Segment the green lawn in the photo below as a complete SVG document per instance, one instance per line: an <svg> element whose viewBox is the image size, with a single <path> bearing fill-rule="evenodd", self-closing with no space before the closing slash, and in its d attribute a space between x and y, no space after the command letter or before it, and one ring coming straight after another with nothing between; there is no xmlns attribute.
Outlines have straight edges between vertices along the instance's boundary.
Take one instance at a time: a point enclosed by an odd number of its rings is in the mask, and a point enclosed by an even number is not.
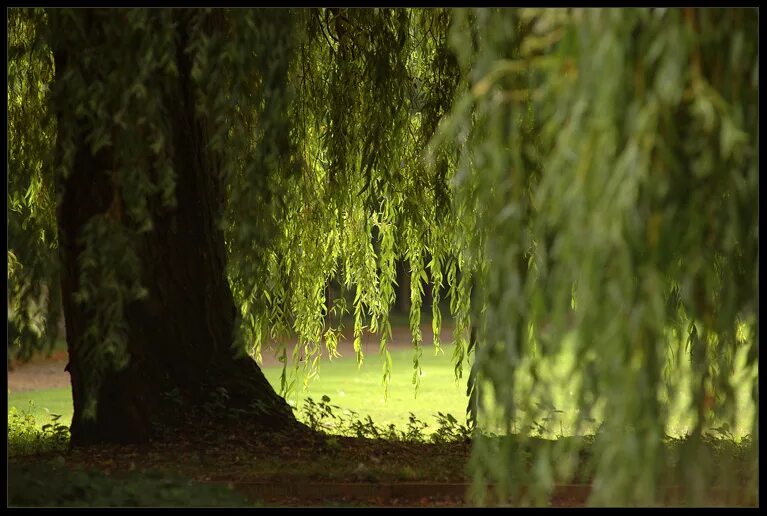
<svg viewBox="0 0 767 516"><path fill-rule="evenodd" d="M31 412L39 426L51 422L51 414L58 414L62 416L59 421L68 425L70 424L73 410L72 405L71 392L71 388L62 388L58 389L53 389L15 393L11 392L8 396L8 408L15 407L20 411L25 412Z"/></svg>
<svg viewBox="0 0 767 516"><path fill-rule="evenodd" d="M420 361L422 370L417 394L413 384L413 352L409 350L392 350L392 372L387 397L383 383L383 360L376 354L366 355L363 364L359 367L354 357L345 357L322 363L319 376L308 383L306 390L300 377L287 399L292 406L300 410L306 397L311 397L318 402L323 395L331 397L331 405L337 405L343 409L357 412L361 418L369 414L375 423L382 426L392 423L404 426L411 411L421 420L431 425L437 412L452 413L460 421L463 417L467 407L466 384L468 366L464 364L464 377L457 382L451 360L453 348L445 345L443 353L435 356L433 349L425 347ZM271 383L279 388L281 370L277 368L266 368L264 372Z"/></svg>
<svg viewBox="0 0 767 516"><path fill-rule="evenodd" d="M464 365L464 378L456 382L451 361L452 346L444 346L444 353L436 356L430 347L425 347L421 360L422 374L417 396L412 383L413 373L413 352L408 349L391 351L393 366L387 399L382 382L382 359L376 354L368 354L360 368L354 356L348 356L321 363L320 376L309 382L305 391L303 379L299 376L287 399L300 417L306 397L311 397L318 403L324 394L331 398L331 405L339 405L341 415L346 411L355 411L361 419L369 415L377 425L384 426L393 423L402 428L406 427L410 411L429 425L427 432L435 428L435 413L440 412L453 414L459 421L463 421L467 402L465 391L469 365ZM8 404L22 411L31 411L40 425L50 422L50 413L62 415L61 422L70 423L72 413L70 389L55 389L33 392L9 393ZM574 429L567 421L575 419L576 401L566 379L569 371L574 365L572 358L564 355L549 367L546 377L563 379L560 383L549 392L557 409L562 410L550 429L552 438L560 433L571 434ZM734 436L739 437L751 432L749 422L753 415L754 407L748 396L748 381L737 389L738 422L733 430ZM685 399L677 399L672 402L672 419L666 428L669 435L683 435L689 427L690 419L684 415ZM269 381L279 390L281 371L279 367L265 367L264 372ZM530 378L520 377L518 383L522 392ZM535 420L545 417L544 413L535 415ZM294 371L288 369L289 378Z"/></svg>
<svg viewBox="0 0 767 516"><path fill-rule="evenodd" d="M320 376L308 382L308 388L304 390L302 376L297 378L294 387L287 400L300 414L305 398L311 397L318 403L324 394L331 398L331 404L350 411L355 411L362 417L369 414L375 423L382 426L391 423L406 425L410 411L431 425L433 421L432 415L439 411L451 413L460 420L466 410L465 377L456 383L451 357L452 348L445 346L443 355L435 356L431 348L425 348L421 359L422 375L417 397L412 383L413 371L413 352L409 350L396 350L391 352L393 364L387 400L382 380L383 376L382 359L376 354L366 355L363 365L358 367L355 356L343 357L321 363ZM24 411L30 411L30 400L34 403L31 411L40 425L50 422L49 412L62 415L61 422L71 422L72 410L70 388L14 393L8 395L8 406ZM265 376L279 390L282 369L278 367L264 367ZM289 368L288 378L296 374Z"/></svg>

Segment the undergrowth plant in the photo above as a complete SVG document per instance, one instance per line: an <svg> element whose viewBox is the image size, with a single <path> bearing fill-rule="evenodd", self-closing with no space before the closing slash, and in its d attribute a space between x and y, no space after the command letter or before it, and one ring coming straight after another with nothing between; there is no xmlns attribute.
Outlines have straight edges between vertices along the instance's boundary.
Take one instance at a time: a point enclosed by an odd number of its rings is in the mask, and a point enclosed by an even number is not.
<svg viewBox="0 0 767 516"><path fill-rule="evenodd" d="M28 409L22 412L15 407L10 407L8 411L8 457L18 456L39 455L65 451L68 445L70 436L68 427L60 422L61 414L51 414L52 422L39 427L37 421L32 413L34 409L34 402L30 400Z"/></svg>
<svg viewBox="0 0 767 516"><path fill-rule="evenodd" d="M299 419L303 420L312 430L327 433L354 436L360 438L383 439L408 442L461 442L469 440L473 431L467 426L460 423L452 414L439 412L435 416L437 420L437 426L433 432L428 432L429 424L421 420L413 412L409 413L408 422L404 428L399 428L393 423L383 426L376 424L369 415L362 417L355 411L344 409L337 405L332 404L329 396L323 395L319 402L314 401L311 397L306 398Z"/></svg>

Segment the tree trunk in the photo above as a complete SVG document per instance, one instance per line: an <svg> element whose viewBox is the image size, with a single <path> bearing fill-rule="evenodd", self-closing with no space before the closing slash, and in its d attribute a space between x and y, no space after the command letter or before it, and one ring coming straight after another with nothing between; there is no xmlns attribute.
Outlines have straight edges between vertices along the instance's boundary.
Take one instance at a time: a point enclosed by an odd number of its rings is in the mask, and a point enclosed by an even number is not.
<svg viewBox="0 0 767 516"><path fill-rule="evenodd" d="M177 207L171 211L152 205L154 229L136 237L143 284L150 295L127 306L129 366L121 370L107 370L98 392L96 419L85 418L86 367L82 357L86 329L91 325L93 309L76 303L74 295L79 289L80 258L84 248L79 238L83 227L93 216L120 216L119 186L108 171L114 166L113 148L106 147L93 154L84 134L89 128L84 118L75 119L74 124L59 124L59 142L63 131L74 131L76 146L73 171L63 181L58 214L62 273L62 286L74 410L71 431L73 445L107 442L140 442L151 438L154 426L182 401L184 413L204 405L216 390L226 389L228 407L254 410L254 418L264 429L277 430L298 426L289 405L273 390L254 360L232 348L236 309L227 279L224 237L218 224L224 201L219 159L208 146L210 131L206 120L196 115L190 57L184 53L187 30L182 16L176 33L178 77L176 92L163 100L169 117L167 138L173 148ZM69 69L86 69L82 61L89 48L53 48L57 76L62 77ZM103 36L89 9L81 11L85 29L83 44L103 44ZM72 106L64 106L57 116L73 119Z"/></svg>

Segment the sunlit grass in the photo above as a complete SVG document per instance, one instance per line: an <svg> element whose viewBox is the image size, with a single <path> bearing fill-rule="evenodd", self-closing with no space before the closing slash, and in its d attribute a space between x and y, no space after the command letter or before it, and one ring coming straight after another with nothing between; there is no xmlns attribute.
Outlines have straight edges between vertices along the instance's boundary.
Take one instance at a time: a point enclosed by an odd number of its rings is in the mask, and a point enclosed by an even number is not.
<svg viewBox="0 0 767 516"><path fill-rule="evenodd" d="M296 382L286 398L300 418L306 397L319 401L324 394L331 398L331 405L337 405L336 414L348 418L354 413L361 419L369 415L378 426L394 425L405 427L411 412L428 424L427 432L436 429L436 412L452 413L459 421L463 421L467 405L466 384L468 366L464 366L464 378L456 382L452 359L452 346L444 346L444 352L435 356L433 349L425 346L421 360L422 375L417 393L413 384L413 350L401 349L391 351L393 364L388 396L383 384L383 360L376 354L368 354L360 367L353 355L322 362L318 377L309 382L304 390L304 377L300 368L297 374L291 367L287 374ZM543 390L545 397L527 394L533 386L530 374L519 374L516 381L517 391L522 399L517 405L533 407L530 413L520 412L520 420L527 419L542 436L553 438L562 435L594 433L601 417L597 406L596 421L575 427L578 416L577 384L579 375L573 354L565 351L553 360L541 364L540 373L550 384ZM8 394L8 406L31 412L40 425L51 422L51 414L61 414L60 422L71 422L72 406L70 388ZM736 395L736 423L731 433L737 438L749 434L755 409L750 398L750 380L758 371L745 371L745 352L737 354L733 379ZM688 432L694 420L687 409L690 403L689 395L672 396L666 433L677 438ZM264 367L266 378L279 390L282 368ZM492 393L486 388L480 391L492 401ZM503 428L495 426L490 431L501 432ZM511 431L520 431L520 427L514 424ZM684 387L683 376L678 385Z"/></svg>
<svg viewBox="0 0 767 516"><path fill-rule="evenodd" d="M417 392L413 383L413 350L391 350L392 368L388 391L383 384L383 360L376 354L367 356L360 367L353 356L339 358L322 363L318 378L312 379L304 390L303 375L299 373L295 386L286 398L295 409L301 410L304 398L311 397L317 401L324 395L330 396L332 405L338 405L347 414L352 411L363 417L369 415L376 424L383 426L390 424L405 426L411 411L421 420L431 425L437 412L450 413L460 420L464 417L468 400L466 393L466 376L469 370L465 367L463 379L456 381L454 367L451 360L452 347L445 346L443 352L435 356L433 349L425 348L420 360L421 369L420 384ZM270 382L279 389L281 368L265 368L265 373Z"/></svg>
<svg viewBox="0 0 767 516"><path fill-rule="evenodd" d="M356 411L361 419L369 415L377 425L395 424L404 426L408 420L409 413L413 412L420 419L430 424L434 421L432 416L438 412L451 413L460 420L465 412L467 403L465 377L457 383L451 358L452 348L446 346L442 354L435 356L432 349L425 348L420 361L422 370L418 392L412 384L413 370L413 352L409 350L395 350L391 352L393 367L387 396L383 383L383 361L377 354L368 355L360 368L354 356L346 356L322 363L319 377L309 382L305 391L302 372L289 368L287 377L295 379L295 385L286 398L299 416L307 396L319 401L324 394L331 398L331 404L341 407L339 415L349 416L351 411ZM71 392L69 388L14 393L8 395L9 407L15 406L20 410L31 411L40 425L50 422L49 412L63 415L61 421L70 423L72 415ZM280 387L281 367L263 367L266 378L278 391Z"/></svg>
<svg viewBox="0 0 767 516"><path fill-rule="evenodd" d="M15 407L18 411L31 414L39 426L46 424L52 423L54 415L61 415L59 422L68 425L71 423L73 408L70 388L58 388L53 389L19 392L20 393L9 392L8 397L8 408Z"/></svg>

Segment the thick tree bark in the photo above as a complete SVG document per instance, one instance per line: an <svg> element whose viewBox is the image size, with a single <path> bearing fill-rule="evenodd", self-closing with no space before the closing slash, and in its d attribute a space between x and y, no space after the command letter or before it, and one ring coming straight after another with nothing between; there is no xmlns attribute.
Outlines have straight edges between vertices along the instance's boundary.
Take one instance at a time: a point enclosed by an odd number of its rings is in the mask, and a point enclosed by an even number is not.
<svg viewBox="0 0 767 516"><path fill-rule="evenodd" d="M79 287L79 261L84 248L79 239L83 227L91 218L118 209L119 188L108 172L114 165L110 147L93 154L84 137L86 123L79 119L76 139L75 167L61 185L63 192L58 213L62 264L62 286L74 410L71 432L73 445L107 442L138 442L150 439L154 426L181 400L185 411L204 405L217 388L225 387L230 407L256 410L253 417L265 429L281 429L298 426L289 406L273 389L251 357L239 355L232 347L236 309L227 279L224 237L218 223L224 200L218 156L209 148L208 122L195 114L190 58L184 53L186 33L183 16L178 26L178 93L164 99L170 118L168 139L173 147L177 208L168 211L153 205L153 230L140 236L137 246L142 268L142 282L150 295L127 306L130 365L120 371L108 371L100 388L96 419L87 419L84 414L85 370L81 352L91 312L73 299ZM53 48L57 75L80 66L87 49ZM98 30L92 21L85 20L85 29ZM174 389L178 395L172 401L166 394ZM85 9L81 16L91 16Z"/></svg>

